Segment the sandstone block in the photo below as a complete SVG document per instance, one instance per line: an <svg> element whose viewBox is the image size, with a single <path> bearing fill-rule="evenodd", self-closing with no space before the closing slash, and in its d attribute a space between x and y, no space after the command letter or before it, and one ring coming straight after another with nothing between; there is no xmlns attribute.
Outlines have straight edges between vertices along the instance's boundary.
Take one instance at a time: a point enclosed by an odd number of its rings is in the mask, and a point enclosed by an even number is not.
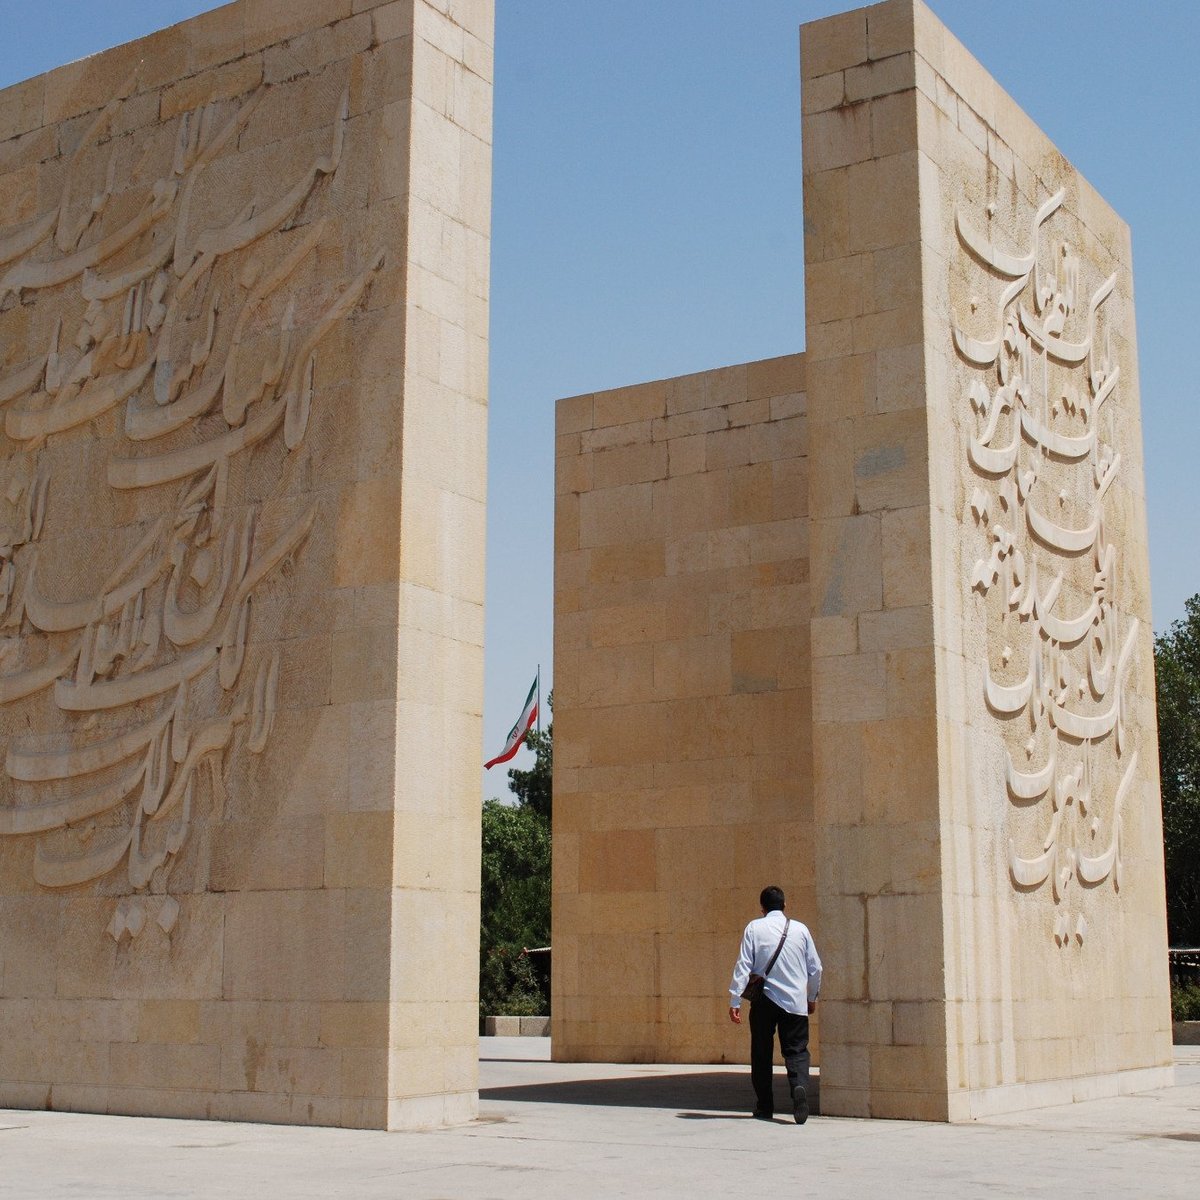
<svg viewBox="0 0 1200 1200"><path fill-rule="evenodd" d="M482 672L482 578L491 104L489 80L460 66L468 39L480 67L492 42L491 4L355 3L351 0L239 1L0 93L0 238L61 208L63 220L6 259L0 287L21 293L21 305L0 304L4 401L15 417L4 456L11 503L30 517L15 581L29 604L15 671L38 675L2 696L0 721L13 780L0 807L0 914L21 936L0 953L1 1022L36 1023L33 1042L0 1053L0 1103L24 1102L34 1074L75 1106L113 1112L384 1125L416 1094L444 1119L473 1109L478 883L477 769ZM433 897L457 930L444 977L450 997L437 1012L392 1010L414 983L392 960L412 948L399 924L427 919L410 893ZM400 1020L429 1062L434 1091L388 1076L387 1051ZM35 402L53 329L61 327L65 389L54 412ZM457 749L428 762L413 750L436 726ZM37 554L44 593L24 578ZM411 699L417 675L436 683Z"/></svg>

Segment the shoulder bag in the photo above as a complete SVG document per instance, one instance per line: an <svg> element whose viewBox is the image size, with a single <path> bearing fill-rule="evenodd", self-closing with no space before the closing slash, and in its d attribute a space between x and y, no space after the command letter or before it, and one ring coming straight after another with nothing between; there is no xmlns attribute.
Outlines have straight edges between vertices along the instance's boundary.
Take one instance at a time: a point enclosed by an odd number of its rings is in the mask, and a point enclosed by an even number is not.
<svg viewBox="0 0 1200 1200"><path fill-rule="evenodd" d="M784 931L777 946L762 975L751 973L746 986L741 993L741 997L753 1003L757 1001L763 994L766 976L774 965L786 940L790 927L790 919L786 919Z"/></svg>

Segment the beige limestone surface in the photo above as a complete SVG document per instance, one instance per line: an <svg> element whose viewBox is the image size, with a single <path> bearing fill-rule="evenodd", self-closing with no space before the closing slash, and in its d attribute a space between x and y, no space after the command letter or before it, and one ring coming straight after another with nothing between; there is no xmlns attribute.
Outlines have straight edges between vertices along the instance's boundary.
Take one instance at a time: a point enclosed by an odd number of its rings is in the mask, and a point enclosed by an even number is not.
<svg viewBox="0 0 1200 1200"><path fill-rule="evenodd" d="M746 1056L746 1032L727 1021L728 987L739 938L765 883L784 886L792 916L811 919L814 905L810 802L807 436L804 357L794 355L559 401L557 408L555 594L555 706L552 1047L558 1061L736 1062Z"/></svg>
<svg viewBox="0 0 1200 1200"><path fill-rule="evenodd" d="M761 363L559 401L557 461L554 1055L557 1059L719 1061L744 1055L744 1043L722 1024L731 948L760 885L776 877L811 921L826 967L821 1003L823 1112L845 1115L955 1120L1160 1086L1169 1080L1171 1051L1144 495L1129 229L919 0L892 0L802 28L806 354L772 361L804 376L781 391L805 397L783 423L751 383Z"/></svg>
<svg viewBox="0 0 1200 1200"><path fill-rule="evenodd" d="M802 32L813 647L813 747L818 911L825 949L823 1105L833 1113L953 1119L1146 1087L1165 1078L1171 1059L1146 533L1129 229L919 0L895 0L805 26Z"/></svg>
<svg viewBox="0 0 1200 1200"><path fill-rule="evenodd" d="M0 92L0 740L0 1105L379 1127L417 1127L472 1117L477 1103L478 754L480 749L492 31L491 0L243 0ZM439 947L439 986L430 995L431 946Z"/></svg>

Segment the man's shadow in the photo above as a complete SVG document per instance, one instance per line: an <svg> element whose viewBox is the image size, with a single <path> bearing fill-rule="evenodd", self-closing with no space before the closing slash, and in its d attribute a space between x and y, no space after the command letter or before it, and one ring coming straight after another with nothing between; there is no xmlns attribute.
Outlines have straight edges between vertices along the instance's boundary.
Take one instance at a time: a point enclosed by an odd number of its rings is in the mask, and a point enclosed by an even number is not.
<svg viewBox="0 0 1200 1200"><path fill-rule="evenodd" d="M482 1088L479 1093L480 1100L514 1103L570 1104L575 1105L675 1109L681 1119L699 1120L720 1119L751 1119L754 1099L748 1070L743 1072L707 1072L638 1076L607 1079L586 1079ZM774 1080L776 1119L790 1121L792 1109L785 1075L777 1071ZM808 1092L810 1112L819 1115L819 1077L813 1074Z"/></svg>

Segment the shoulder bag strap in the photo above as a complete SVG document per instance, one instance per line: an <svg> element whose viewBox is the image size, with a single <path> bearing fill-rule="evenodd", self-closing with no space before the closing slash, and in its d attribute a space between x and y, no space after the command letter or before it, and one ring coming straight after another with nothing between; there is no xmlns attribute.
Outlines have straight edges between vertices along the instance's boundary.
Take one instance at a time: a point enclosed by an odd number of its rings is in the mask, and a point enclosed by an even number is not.
<svg viewBox="0 0 1200 1200"><path fill-rule="evenodd" d="M764 969L763 976L765 978L775 963L779 955L786 940L790 927L790 919L786 919L785 928L778 945L774 953Z"/></svg>

